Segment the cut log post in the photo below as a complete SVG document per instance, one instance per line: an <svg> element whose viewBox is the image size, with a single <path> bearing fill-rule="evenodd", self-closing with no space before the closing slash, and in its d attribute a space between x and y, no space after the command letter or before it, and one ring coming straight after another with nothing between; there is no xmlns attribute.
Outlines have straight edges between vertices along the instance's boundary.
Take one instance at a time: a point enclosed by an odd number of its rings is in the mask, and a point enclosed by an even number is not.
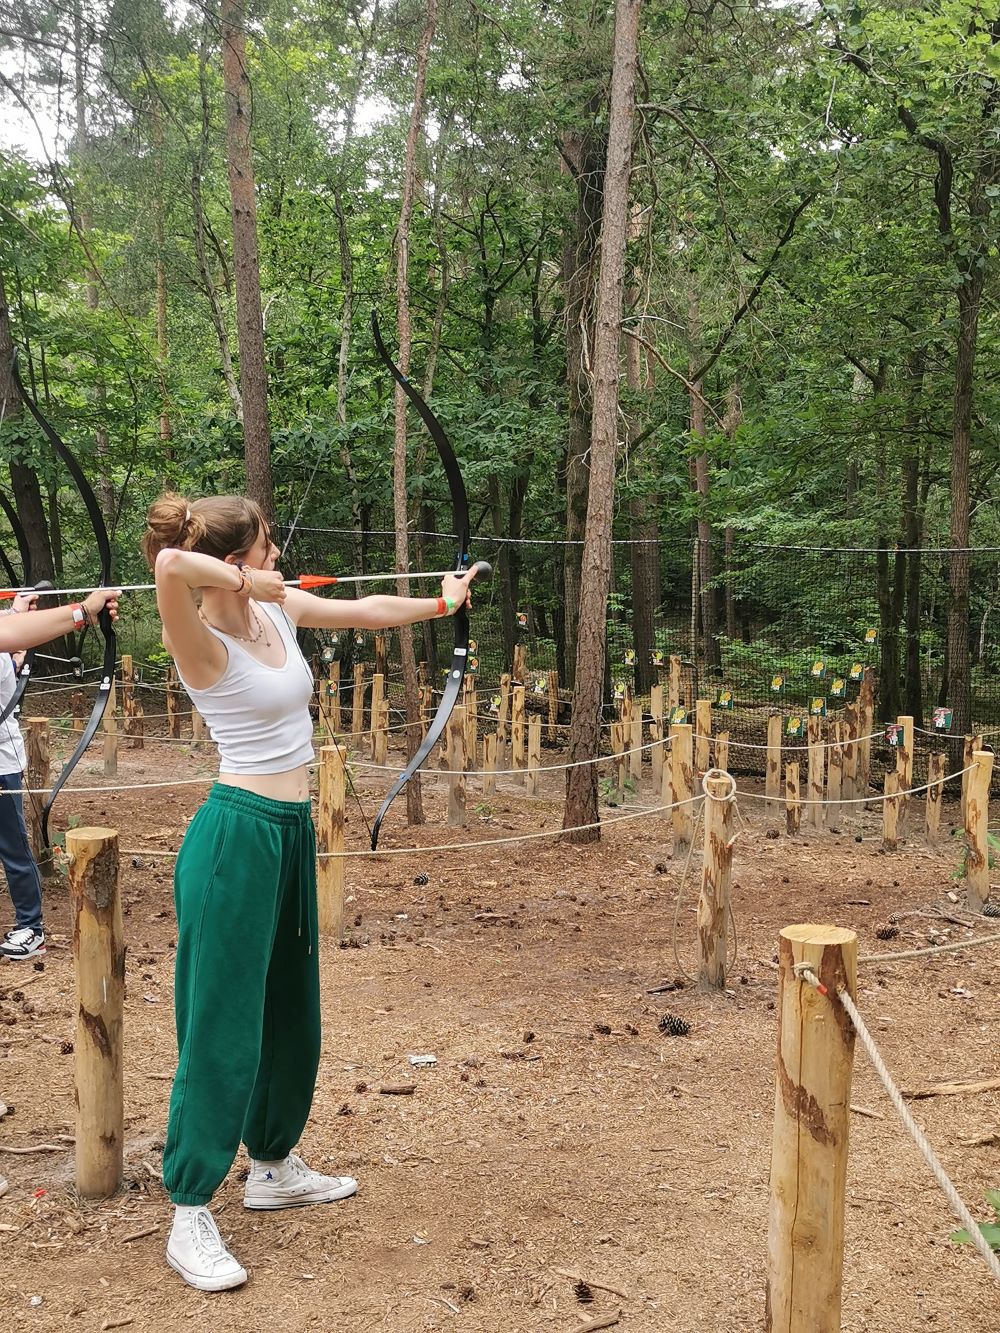
<svg viewBox="0 0 1000 1333"><path fill-rule="evenodd" d="M334 743L335 737L340 734L341 727L340 679L341 663L339 659L329 663L326 686L327 704L327 739L329 743Z"/></svg>
<svg viewBox="0 0 1000 1333"><path fill-rule="evenodd" d="M729 731L724 731L719 733L714 742L715 748L715 767L728 772L729 762L729 747L730 735Z"/></svg>
<svg viewBox="0 0 1000 1333"><path fill-rule="evenodd" d="M525 685L516 683L512 688L511 749L511 761L509 766L514 772L514 781L523 785L523 771L525 760Z"/></svg>
<svg viewBox="0 0 1000 1333"><path fill-rule="evenodd" d="M912 716L899 716L896 723L899 728L896 761L896 768L899 779L900 797L899 824L900 832L904 829L911 798L907 794L913 785L914 755L914 720Z"/></svg>
<svg viewBox="0 0 1000 1333"><path fill-rule="evenodd" d="M527 678L527 647L523 643L514 645L512 665L512 676L513 682L523 685Z"/></svg>
<svg viewBox="0 0 1000 1333"><path fill-rule="evenodd" d="M121 697L123 725L123 733L127 739L133 736L133 724L136 710L135 687L135 675L133 657L129 654L123 654L121 661L121 676L122 680Z"/></svg>
<svg viewBox="0 0 1000 1333"><path fill-rule="evenodd" d="M383 697L379 703L375 719L375 725L373 731L373 760L376 765L386 766L388 758L389 728L390 707L388 698Z"/></svg>
<svg viewBox="0 0 1000 1333"><path fill-rule="evenodd" d="M817 716L810 716L807 725L808 759L808 792L807 821L818 829L825 825L825 761L826 753L823 743L823 734L822 719Z"/></svg>
<svg viewBox="0 0 1000 1333"><path fill-rule="evenodd" d="M374 633L374 662L373 669L374 673L382 676L384 680L387 675L387 637L384 631Z"/></svg>
<svg viewBox="0 0 1000 1333"><path fill-rule="evenodd" d="M107 702L102 719L103 741L103 771L105 777L115 777L118 773L118 754L119 730L117 708L117 692L115 679L112 675Z"/></svg>
<svg viewBox="0 0 1000 1333"><path fill-rule="evenodd" d="M192 706L192 711L191 715L192 723L192 741L193 749L197 751L205 748L207 738L205 722L202 716L198 710Z"/></svg>
<svg viewBox="0 0 1000 1333"><path fill-rule="evenodd" d="M696 732L694 760L696 772L701 775L707 772L710 766L710 751L712 732L712 707L709 700L700 699L696 701L695 714L695 728Z"/></svg>
<svg viewBox="0 0 1000 1333"><path fill-rule="evenodd" d="M178 740L181 736L181 720L179 706L179 685L175 668L171 667L167 669L165 689L168 736Z"/></svg>
<svg viewBox="0 0 1000 1333"><path fill-rule="evenodd" d="M498 748L497 733L485 735L483 746L483 765L484 769L482 786L483 796L495 795L496 787L497 752Z"/></svg>
<svg viewBox="0 0 1000 1333"><path fill-rule="evenodd" d="M795 835L799 833L801 822L800 777L800 766L798 762L788 762L785 767L786 832L790 835Z"/></svg>
<svg viewBox="0 0 1000 1333"><path fill-rule="evenodd" d="M615 784L620 798L624 798L626 775L625 740L624 724L620 721L612 721L611 726L611 743L614 761Z"/></svg>
<svg viewBox="0 0 1000 1333"><path fill-rule="evenodd" d="M74 1044L76 1109L75 1182L78 1193L85 1198L107 1198L116 1192L122 1183L124 1111L122 1071L125 952L119 885L118 833L111 829L90 827L68 830L65 845L70 859L69 878L74 920L73 937L77 1015Z"/></svg>
<svg viewBox="0 0 1000 1333"><path fill-rule="evenodd" d="M706 794L704 813L704 848L701 890L697 912L699 952L698 982L703 987L725 990L728 930L730 914L730 890L732 873L734 801L732 795L733 785L727 774L723 777L708 777L705 782Z"/></svg>
<svg viewBox="0 0 1000 1333"><path fill-rule="evenodd" d="M845 1195L855 1032L836 996L843 989L854 998L856 986L857 939L854 932L833 926L807 924L787 927L780 932L777 1072L770 1184L767 1287L764 1326L767 1333L839 1333L841 1326ZM825 995L796 975L796 964L809 964L825 988Z"/></svg>
<svg viewBox="0 0 1000 1333"><path fill-rule="evenodd" d="M767 721L767 740L765 782L765 794L773 802L777 801L781 796L782 718L779 713L770 714Z"/></svg>
<svg viewBox="0 0 1000 1333"><path fill-rule="evenodd" d="M558 724L560 700L559 695L559 675L557 669L549 669L548 673L547 694L548 736L551 744L556 744L558 733Z"/></svg>
<svg viewBox="0 0 1000 1333"><path fill-rule="evenodd" d="M509 762L510 736L509 723L511 704L511 674L503 673L500 678L499 687L499 699L497 720L498 762L508 767L514 767Z"/></svg>
<svg viewBox="0 0 1000 1333"><path fill-rule="evenodd" d="M529 718L528 727L527 776L527 790L529 795L537 796L539 789L541 748L542 715L534 712Z"/></svg>
<svg viewBox="0 0 1000 1333"><path fill-rule="evenodd" d="M668 713L679 706L681 690L681 655L673 654L668 657Z"/></svg>
<svg viewBox="0 0 1000 1333"><path fill-rule="evenodd" d="M650 704L651 721L650 726L650 754L652 783L654 795L658 795L662 791L664 750L662 743L664 734L663 689L662 684L656 684L651 687Z"/></svg>
<svg viewBox="0 0 1000 1333"><path fill-rule="evenodd" d="M369 712L369 731L370 751L374 762L379 762L376 757L379 746L378 733L382 702L385 696L385 678L383 674L377 672L372 675L372 683Z"/></svg>
<svg viewBox="0 0 1000 1333"><path fill-rule="evenodd" d="M857 777L858 789L855 794L859 797L867 797L870 785L872 734L874 730L874 671L867 666L864 670L858 702L859 706L859 727Z"/></svg>
<svg viewBox="0 0 1000 1333"><path fill-rule="evenodd" d="M671 790L672 822L674 838L674 857L686 853L692 844L695 818L692 798L694 793L693 729L690 724L675 724L671 730Z"/></svg>
<svg viewBox="0 0 1000 1333"><path fill-rule="evenodd" d="M318 859L317 880L318 928L321 935L339 942L343 938L345 913L345 875L346 863L342 855L345 845L345 805L348 750L339 744L320 748L319 801L316 826Z"/></svg>
<svg viewBox="0 0 1000 1333"><path fill-rule="evenodd" d="M963 826L967 826L967 814L968 796L973 774L974 755L977 751L982 749L982 735L967 735L964 739L963 744L962 769L964 770L961 780L961 815Z"/></svg>
<svg viewBox="0 0 1000 1333"><path fill-rule="evenodd" d="M883 839L882 846L885 851L895 851L898 847L900 791L899 773L895 771L885 773L884 785L883 818Z"/></svg>
<svg viewBox="0 0 1000 1333"><path fill-rule="evenodd" d="M352 721L351 728L354 744L359 750L364 729L365 664L361 663L355 663L353 669Z"/></svg>
<svg viewBox="0 0 1000 1333"><path fill-rule="evenodd" d="M629 758L629 767L630 775L637 788L641 784L643 760L643 714L641 701L634 699L632 703L631 720L627 737L627 747L630 751Z"/></svg>
<svg viewBox="0 0 1000 1333"><path fill-rule="evenodd" d="M930 753L928 757L928 789L926 794L925 809L926 834L928 842L933 844L938 841L940 834L940 823L944 789L943 780L946 775L947 763L947 754L943 751Z"/></svg>
<svg viewBox="0 0 1000 1333"><path fill-rule="evenodd" d="M476 677L467 674L463 681L464 697L466 712L467 735L466 740L466 751L469 762L474 769L476 756L478 752L478 705Z"/></svg>
<svg viewBox="0 0 1000 1333"><path fill-rule="evenodd" d="M464 706L460 705L454 708L448 720L447 731L447 767L449 771L448 779L447 822L453 826L466 826L466 722Z"/></svg>
<svg viewBox="0 0 1000 1333"><path fill-rule="evenodd" d="M84 731L85 721L85 704L84 691L77 689L72 692L71 697L71 708L73 723L73 731L77 733Z"/></svg>
<svg viewBox="0 0 1000 1333"><path fill-rule="evenodd" d="M434 709L433 694L433 687L428 684L420 688L420 722L422 738L426 736L427 729L432 718Z"/></svg>
<svg viewBox="0 0 1000 1333"><path fill-rule="evenodd" d="M843 774L844 760L843 737L843 723L838 719L831 724L831 743L828 750L827 798L829 803L828 810L829 819L834 825L838 824L842 814L842 808L839 803L843 798Z"/></svg>
<svg viewBox="0 0 1000 1333"><path fill-rule="evenodd" d="M853 702L845 705L843 723L844 732L842 793L844 797L852 799L858 796L858 756L859 714L858 705Z"/></svg>
<svg viewBox="0 0 1000 1333"><path fill-rule="evenodd" d="M968 793L965 826L967 838L966 872L968 908L972 912L981 913L990 893L988 825L988 805L994 758L993 753L979 749L973 753L973 768Z"/></svg>
<svg viewBox="0 0 1000 1333"><path fill-rule="evenodd" d="M23 722L26 754L25 786L32 792L49 787L51 763L49 720L45 717L30 717ZM33 855L43 876L50 876L55 873L51 853L45 846L41 826L41 814L47 795L26 795L23 799L23 808L28 829Z"/></svg>

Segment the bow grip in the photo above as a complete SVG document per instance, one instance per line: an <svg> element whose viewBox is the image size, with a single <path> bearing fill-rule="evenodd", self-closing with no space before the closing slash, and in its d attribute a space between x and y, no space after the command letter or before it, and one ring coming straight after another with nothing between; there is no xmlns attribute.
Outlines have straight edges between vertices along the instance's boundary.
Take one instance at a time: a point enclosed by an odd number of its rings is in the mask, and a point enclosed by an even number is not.
<svg viewBox="0 0 1000 1333"><path fill-rule="evenodd" d="M472 576L479 579L487 580L491 578L493 572L492 567L486 560L479 560L466 570L457 573L456 577L463 578L467 576Z"/></svg>

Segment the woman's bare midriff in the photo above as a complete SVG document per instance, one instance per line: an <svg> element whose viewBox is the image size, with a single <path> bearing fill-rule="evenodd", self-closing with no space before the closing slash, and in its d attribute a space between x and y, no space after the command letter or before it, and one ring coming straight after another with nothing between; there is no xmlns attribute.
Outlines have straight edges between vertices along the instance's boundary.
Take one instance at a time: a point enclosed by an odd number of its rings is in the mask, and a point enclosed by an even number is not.
<svg viewBox="0 0 1000 1333"><path fill-rule="evenodd" d="M219 773L218 783L242 789L268 799L290 802L301 802L309 799L309 783L308 770L304 764L294 769L274 774L245 774Z"/></svg>

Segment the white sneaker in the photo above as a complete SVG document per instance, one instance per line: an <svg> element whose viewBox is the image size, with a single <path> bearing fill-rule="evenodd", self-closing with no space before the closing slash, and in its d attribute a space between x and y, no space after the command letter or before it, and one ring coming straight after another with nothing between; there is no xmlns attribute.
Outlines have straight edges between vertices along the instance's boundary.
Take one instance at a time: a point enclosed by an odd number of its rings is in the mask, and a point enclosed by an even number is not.
<svg viewBox="0 0 1000 1333"><path fill-rule="evenodd" d="M167 1247L166 1260L188 1285L203 1291L220 1291L242 1286L247 1280L247 1272L229 1252L223 1243L213 1216L207 1207L179 1207L176 1211Z"/></svg>
<svg viewBox="0 0 1000 1333"><path fill-rule="evenodd" d="M347 1176L325 1176L310 1169L298 1156L291 1154L282 1162L264 1162L251 1159L251 1167L244 1194L244 1207L250 1209L277 1209L329 1202L346 1198L356 1193L358 1186L354 1178Z"/></svg>
<svg viewBox="0 0 1000 1333"><path fill-rule="evenodd" d="M16 927L6 932L0 945L0 954L15 960L46 954L45 936L41 929Z"/></svg>

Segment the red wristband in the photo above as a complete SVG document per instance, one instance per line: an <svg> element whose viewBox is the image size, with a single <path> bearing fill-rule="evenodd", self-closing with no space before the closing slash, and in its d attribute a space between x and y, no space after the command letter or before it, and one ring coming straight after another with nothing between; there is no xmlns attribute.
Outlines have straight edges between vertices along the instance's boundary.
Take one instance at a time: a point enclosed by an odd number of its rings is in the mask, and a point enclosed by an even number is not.
<svg viewBox="0 0 1000 1333"><path fill-rule="evenodd" d="M75 629L80 630L86 626L88 619L86 611L80 603L73 603L69 605L72 615Z"/></svg>
<svg viewBox="0 0 1000 1333"><path fill-rule="evenodd" d="M437 615L440 617L448 614L448 605L444 597L437 597Z"/></svg>

